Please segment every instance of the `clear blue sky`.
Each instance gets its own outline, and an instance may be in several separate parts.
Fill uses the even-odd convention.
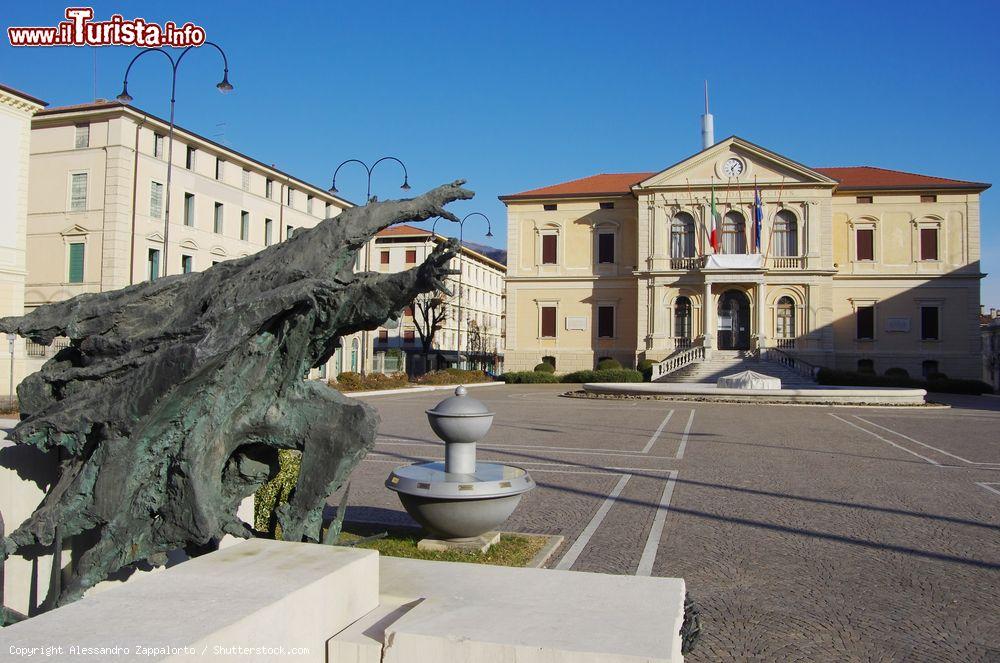
[[[182,66],[178,97],[178,123],[325,187],[335,166],[344,159],[396,155],[406,162],[415,192],[462,176],[478,194],[476,200],[456,206],[459,212],[483,211],[494,220],[495,246],[505,243],[505,209],[496,196],[600,172],[656,170],[698,150],[703,78],[710,80],[717,138],[736,134],[811,166],[871,165],[996,184],[982,198],[983,271],[994,272],[984,283],[983,303],[1000,308],[1000,143],[995,125],[1000,114],[1000,46],[996,36],[1000,13],[999,2],[680,2],[285,2],[281,3],[203,2],[97,2],[98,19],[116,12],[160,22],[193,20],[228,51],[235,92],[225,97],[214,90],[220,67],[214,52],[193,53]],[[0,80],[56,104],[80,103],[94,98],[94,54],[89,48],[12,49],[4,38],[0,53]],[[129,88],[138,106],[166,116],[168,69],[150,57],[136,68]],[[111,47],[97,52],[97,96],[115,97],[133,48]],[[36,1],[5,4],[3,25],[55,25],[66,4]],[[398,195],[399,176],[390,166],[375,172],[374,192],[384,199]],[[345,169],[337,187],[350,199],[363,200],[365,184],[359,173]],[[486,229],[470,220],[468,237],[481,242]]]

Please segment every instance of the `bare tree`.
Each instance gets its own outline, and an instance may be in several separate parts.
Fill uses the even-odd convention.
[[[423,295],[416,298],[413,303],[413,321],[422,346],[423,366],[424,372],[428,370],[431,347],[436,334],[441,329],[448,318],[446,306],[440,296],[434,295]]]

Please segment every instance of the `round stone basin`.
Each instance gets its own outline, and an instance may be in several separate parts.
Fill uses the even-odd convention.
[[[396,468],[386,481],[386,486],[397,493],[403,506],[412,517],[429,531],[441,538],[454,540],[469,539],[495,529],[507,519],[519,503],[522,494],[536,486],[533,480],[524,468],[494,463],[477,463],[475,472],[471,474],[446,473],[443,462],[427,462]]]

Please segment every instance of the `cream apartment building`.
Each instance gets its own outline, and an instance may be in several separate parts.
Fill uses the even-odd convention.
[[[644,358],[660,361],[690,347],[751,352],[775,348],[816,365],[881,373],[897,366],[916,376],[942,371],[951,377],[979,378],[979,195],[990,185],[869,167],[811,168],[737,137],[730,137],[661,171],[598,175],[501,197],[508,209],[508,245],[506,370],[529,369],[547,356],[560,372],[593,367],[601,357],[614,357],[629,366]],[[756,232],[755,185],[760,191],[762,217],[759,248]],[[713,229],[718,239],[717,251],[711,243]]]
[[[27,221],[31,131],[31,117],[46,106],[45,102],[18,90],[0,84],[0,154],[4,155],[0,163],[0,317],[23,315],[26,277]],[[2,406],[11,395],[11,383],[17,384],[26,376],[25,340],[12,336],[0,338],[0,393],[3,397]]]
[[[434,338],[430,369],[447,365],[486,365],[495,369],[503,353],[505,264],[464,246],[459,255],[451,261],[450,269],[462,271],[461,281],[457,275],[448,279],[454,296],[441,296],[449,315]],[[368,246],[368,260],[373,271],[396,272],[413,268],[421,263],[445,237],[417,227],[402,224],[381,231]],[[406,354],[410,368],[422,373],[422,346],[414,319],[415,310],[407,306],[398,322],[390,328],[382,327],[375,332],[374,349],[377,354],[397,347]],[[459,291],[461,294],[461,331],[458,327]]]
[[[30,178],[27,194],[27,274],[24,292],[24,310],[84,293],[112,290],[161,276],[206,269],[219,262],[244,256],[287,238],[298,228],[309,228],[345,209],[351,203],[318,187],[178,126],[174,138],[168,251],[164,252],[168,123],[129,104],[102,102],[54,108],[35,113],[31,123]],[[371,353],[358,334],[344,339],[344,347],[313,377],[332,377],[345,370],[365,371],[371,362]],[[42,362],[60,346],[59,340],[49,349],[28,343],[28,357]]]

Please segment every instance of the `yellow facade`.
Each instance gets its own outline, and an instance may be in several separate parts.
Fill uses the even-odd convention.
[[[592,367],[605,356],[633,366],[641,359],[662,360],[692,345],[750,352],[777,348],[813,364],[846,370],[904,368],[913,376],[939,371],[954,377],[979,377],[979,195],[988,185],[872,169],[812,169],[733,136],[658,173],[638,173],[630,181],[605,175],[502,197],[509,211],[507,370],[529,369],[546,357],[554,358],[559,372]],[[614,306],[614,335],[606,338],[597,333],[600,306]],[[599,261],[598,234],[615,233],[614,263]],[[556,336],[541,335],[542,307],[556,307]],[[755,246],[755,190],[763,203],[760,247]],[[543,255],[545,234],[556,234],[556,262]],[[713,227],[722,238],[717,251],[710,242]]]

